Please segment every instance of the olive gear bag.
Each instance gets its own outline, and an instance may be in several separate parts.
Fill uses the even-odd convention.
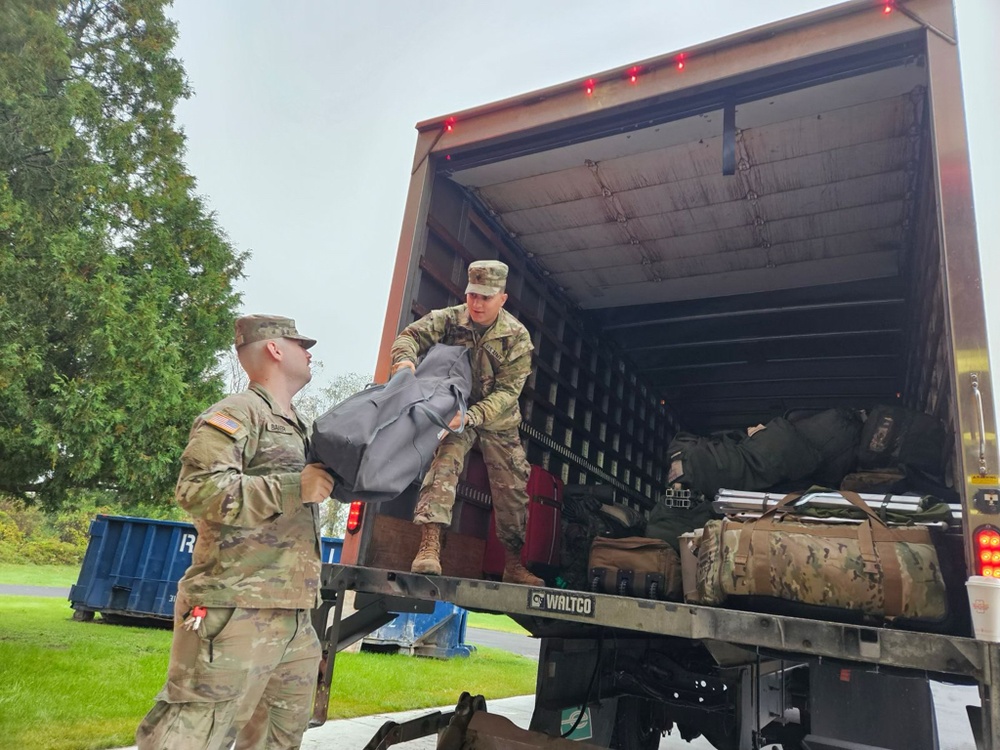
[[[414,372],[403,367],[385,384],[372,386],[342,401],[314,421],[309,444],[308,461],[322,463],[335,477],[333,497],[342,502],[381,502],[395,499],[413,482],[422,479],[428,469],[439,442],[450,430],[448,424],[457,412],[465,414],[473,380],[468,347],[438,344],[431,347]]]

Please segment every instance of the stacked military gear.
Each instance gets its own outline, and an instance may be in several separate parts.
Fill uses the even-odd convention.
[[[593,542],[597,537],[618,538],[644,535],[646,520],[642,513],[626,505],[613,502],[614,489],[603,485],[565,485],[564,490],[560,560],[560,576],[569,588],[579,590],[588,590],[590,586],[588,563]]]
[[[679,599],[681,592],[681,564],[677,551],[662,540],[642,537],[631,537],[616,539],[597,537],[592,543],[588,564],[591,591],[649,599]]]
[[[851,611],[866,616],[938,622],[948,615],[945,583],[930,529],[924,526],[890,527],[855,493],[841,493],[864,520],[844,523],[803,523],[791,510],[800,493],[792,493],[753,521],[743,522],[727,519],[709,522],[703,530],[698,549],[697,594],[700,604],[712,605],[753,597],[822,607],[826,610]]]
[[[861,418],[854,412],[844,409],[831,409],[811,416],[797,417],[795,422],[783,416],[746,431],[730,431],[710,437],[700,437],[687,433],[679,433],[670,443],[668,451],[671,461],[669,481],[711,497],[721,487],[735,487],[748,490],[768,489],[782,483],[803,480],[814,476],[824,484],[836,486],[854,465],[854,456],[861,428]]]
[[[948,502],[958,501],[954,491],[946,486],[942,477],[945,447],[943,422],[933,416],[899,406],[879,405],[864,420],[862,412],[841,408],[816,412],[796,411],[744,431],[731,431],[704,437],[680,432],[667,447],[671,462],[668,479],[672,486],[711,496],[721,487],[751,491],[805,489],[813,485],[862,492],[912,492],[939,497]]]
[[[701,528],[710,520],[719,516],[712,503],[703,502],[684,508],[674,507],[662,501],[657,503],[651,511],[646,526],[645,536],[662,540],[669,544],[673,549],[679,551],[679,538],[684,534]]]

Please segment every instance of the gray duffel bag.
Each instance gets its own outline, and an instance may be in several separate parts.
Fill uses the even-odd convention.
[[[335,477],[334,498],[343,502],[382,502],[396,498],[413,482],[424,477],[440,441],[449,430],[448,424],[457,412],[465,413],[471,389],[471,364],[467,347],[438,344],[431,348],[414,372],[403,367],[385,384],[372,386],[342,401],[314,421],[309,448],[309,461],[323,463]]]

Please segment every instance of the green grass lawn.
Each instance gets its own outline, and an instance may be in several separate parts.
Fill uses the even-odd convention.
[[[150,706],[165,677],[171,635],[170,631],[107,624],[98,619],[91,623],[75,622],[65,600],[36,597],[0,596],[0,736],[5,746],[25,750],[97,750],[132,745],[135,727]],[[488,700],[534,692],[536,661],[490,648],[479,648],[469,659],[440,660],[374,653],[338,654],[329,715],[333,719],[419,708],[453,705],[462,691],[483,695]]]
[[[35,565],[0,563],[0,583],[19,585],[65,587],[69,587],[77,582],[80,570],[80,565]]]
[[[467,627],[478,628],[498,631],[517,634],[528,635],[528,631],[526,630],[506,615],[498,615],[475,612],[469,612],[467,619]]]
[[[21,565],[0,563],[0,583],[19,585],[69,587],[77,582],[80,570],[79,566],[48,565]],[[505,615],[497,615],[474,612],[468,612],[467,626],[471,627],[518,634],[527,634],[526,630]]]

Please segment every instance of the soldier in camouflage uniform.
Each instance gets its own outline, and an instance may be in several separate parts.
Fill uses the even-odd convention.
[[[311,379],[309,349],[316,341],[299,335],[291,318],[254,315],[236,320],[236,350],[251,382],[247,390],[216,403],[194,421],[176,489],[177,502],[191,514],[198,533],[192,563],[179,583],[174,613],[174,634],[166,683],[135,735],[140,750],[238,748],[298,748],[310,715],[321,650],[309,613],[319,603],[320,533],[317,504],[330,495],[333,480],[320,464],[305,465],[307,426],[291,405],[291,398]]]
[[[403,329],[391,348],[392,373],[403,367],[415,368],[415,363],[433,344],[463,345],[471,349],[472,391],[462,433],[447,435],[437,450],[422,484],[413,522],[421,526],[421,544],[410,570],[416,573],[440,575],[441,533],[451,522],[457,482],[468,452],[477,438],[488,470],[498,537],[507,551],[503,581],[539,586],[545,583],[525,569],[519,559],[523,544],[528,497],[526,490],[530,469],[517,431],[521,420],[518,400],[531,368],[532,341],[525,327],[503,308],[508,267],[499,261],[477,261],[469,265],[465,304],[436,310]],[[450,426],[459,429],[461,415],[456,415]]]

